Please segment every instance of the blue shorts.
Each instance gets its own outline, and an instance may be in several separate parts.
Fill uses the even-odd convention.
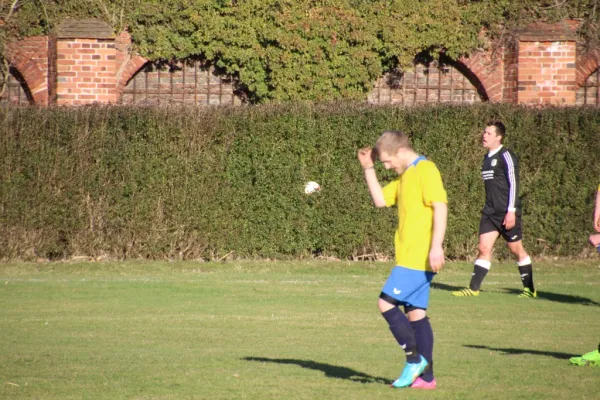
[[[392,269],[391,273],[383,287],[382,293],[392,298],[405,307],[412,307],[424,309],[428,307],[430,285],[435,273],[427,271],[423,271],[415,270],[399,266],[397,266]]]

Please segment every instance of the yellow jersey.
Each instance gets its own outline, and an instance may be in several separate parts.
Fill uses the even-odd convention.
[[[443,185],[440,173],[435,164],[421,156],[414,162],[397,178],[382,188],[387,207],[397,206],[398,218],[398,227],[395,233],[395,252],[396,264],[403,267],[416,270],[431,271],[428,260],[433,230],[433,203],[440,202],[447,203],[447,195]]]

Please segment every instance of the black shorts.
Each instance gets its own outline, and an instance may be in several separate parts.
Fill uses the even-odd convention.
[[[479,227],[479,235],[495,231],[499,232],[506,242],[516,242],[522,240],[521,215],[515,215],[515,226],[508,231],[503,224],[505,216],[505,214],[500,214],[492,215],[482,214]]]

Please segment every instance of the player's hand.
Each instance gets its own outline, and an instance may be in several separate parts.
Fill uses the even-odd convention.
[[[374,166],[372,150],[370,147],[365,147],[367,148],[363,148],[358,151],[358,158],[360,162],[363,169],[371,168]]]
[[[503,224],[504,225],[506,230],[510,230],[511,229],[515,226],[516,220],[516,215],[514,211],[510,211],[509,213],[508,211],[504,219]]]
[[[595,220],[594,229],[598,232],[600,232],[600,213],[596,218]]]
[[[432,267],[433,272],[439,272],[443,266],[445,262],[444,252],[442,248],[443,247],[432,247],[429,254],[429,262],[431,269]]]

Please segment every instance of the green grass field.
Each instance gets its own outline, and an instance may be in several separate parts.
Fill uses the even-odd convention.
[[[570,366],[568,358],[594,349],[600,339],[600,258],[586,261],[555,261],[534,263],[539,300],[517,298],[521,283],[514,263],[494,263],[479,298],[452,298],[449,292],[468,283],[472,267],[467,263],[450,263],[434,282],[429,312],[436,339],[434,354],[438,390],[421,392],[411,389],[392,389],[387,386],[400,372],[405,360],[377,309],[378,293],[389,271],[391,264],[311,261],[283,262],[172,263],[162,262],[0,264],[0,399],[489,399],[600,399],[600,368]]]

